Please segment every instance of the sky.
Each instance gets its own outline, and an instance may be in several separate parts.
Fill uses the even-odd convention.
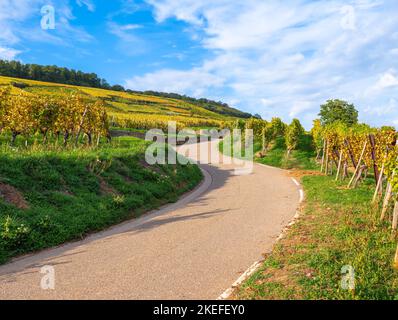
[[[96,73],[112,84],[119,84],[134,90],[153,90],[178,93],[224,101],[241,110],[260,114],[265,120],[279,115],[286,123],[298,117],[308,130],[318,114],[320,106],[329,99],[339,98],[354,104],[359,111],[360,121],[376,126],[387,125],[398,126],[398,0],[312,0],[244,0],[111,0],[0,0],[0,59],[17,59],[24,63],[51,64]],[[54,10],[54,25],[51,24],[49,8]]]

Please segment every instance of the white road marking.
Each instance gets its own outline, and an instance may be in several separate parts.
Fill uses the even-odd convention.
[[[231,287],[224,291],[216,300],[225,300],[229,298],[236,288],[252,275],[261,265],[265,260],[261,260],[256,262],[251,266],[233,283]],[[292,221],[286,226],[278,237],[276,241],[277,242],[284,238],[285,235],[289,228],[293,226],[297,221],[301,213],[297,210],[295,215]],[[300,187],[299,192],[300,198],[299,203],[301,204],[304,200],[304,192],[300,184],[296,179],[291,177],[291,181],[292,180],[296,186]],[[267,167],[270,167],[262,164],[258,164]],[[269,168],[274,168],[273,166]]]
[[[222,293],[217,299],[218,300],[223,300],[228,299],[235,289],[237,287],[244,281],[254,273],[259,267],[262,264],[263,260],[261,260],[256,262],[245,271],[232,285],[232,286]]]
[[[304,200],[304,192],[301,188],[299,191],[300,195],[300,199],[299,201],[301,204]]]
[[[299,182],[294,178],[291,178],[292,180],[296,185],[296,186],[300,186]]]

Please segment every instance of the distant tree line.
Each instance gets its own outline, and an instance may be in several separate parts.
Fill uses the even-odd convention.
[[[105,79],[101,79],[94,73],[86,73],[72,69],[58,67],[53,65],[44,66],[35,64],[24,64],[18,61],[12,61],[0,60],[0,75],[5,76],[48,82],[91,87],[109,89],[120,90],[120,86],[111,87]]]
[[[80,86],[84,86],[133,93],[145,94],[168,98],[177,99],[188,102],[219,114],[244,118],[251,118],[253,115],[241,111],[231,107],[227,104],[219,101],[219,102],[202,98],[198,99],[175,93],[168,93],[153,91],[135,91],[128,89],[127,90],[122,86],[117,84],[111,86],[106,80],[99,77],[94,73],[85,73],[81,71],[50,65],[45,66],[34,64],[24,64],[18,61],[14,61],[0,60],[0,75],[25,79],[64,84]]]

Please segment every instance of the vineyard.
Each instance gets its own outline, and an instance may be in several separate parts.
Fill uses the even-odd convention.
[[[398,156],[397,135],[396,131],[392,128],[373,129],[366,125],[359,125],[348,127],[341,123],[337,123],[322,128],[316,122],[312,132],[318,148],[322,145],[322,150],[321,171],[329,175],[336,173],[336,180],[341,179],[348,179],[347,188],[355,188],[368,174],[370,170],[373,174],[376,186],[373,199],[373,203],[377,203],[383,200],[380,218],[382,220],[386,218],[386,213],[389,207],[391,201],[394,203],[394,209],[391,217],[392,229],[395,233],[398,225],[398,205],[396,196],[398,189],[398,180],[396,174]],[[349,170],[350,166],[354,170],[350,178]]]
[[[389,222],[393,238],[396,237],[398,225],[398,172],[396,172],[398,164],[398,156],[397,133],[393,127],[372,128],[365,124],[348,125],[338,121],[331,124],[322,125],[320,119],[314,121],[314,125],[311,131],[312,141],[316,154],[315,160],[323,174],[329,176],[333,175],[334,180],[341,183],[345,181],[347,190],[358,188],[362,182],[371,177],[374,181],[374,191],[373,198],[368,200],[374,205],[380,216],[380,222]],[[284,124],[278,117],[269,121],[255,119],[230,121],[222,123],[222,127],[230,130],[237,129],[252,129],[257,148],[256,156],[258,161],[268,160],[270,147],[282,138],[286,149],[283,162],[287,160],[298,146],[299,140],[304,134],[304,130],[298,120],[294,119],[290,125]],[[398,246],[394,262],[398,268]]]
[[[398,265],[397,226],[398,222],[397,165],[398,158],[397,131],[391,127],[373,128],[365,124],[348,124],[338,121],[328,124],[322,123],[321,119],[315,120],[311,132],[305,132],[297,118],[287,125],[276,117],[270,121],[256,120],[224,122],[222,126],[229,129],[253,129],[255,158],[257,162],[290,170],[288,174],[298,180],[300,178],[305,194],[305,201],[301,208],[300,217],[265,260],[261,268],[237,289],[234,298],[243,299],[397,299],[398,287],[397,269]],[[342,290],[340,286],[341,277],[340,272],[344,266],[352,267],[355,272],[355,290]],[[219,150],[224,151],[222,143]]]
[[[392,236],[396,235],[398,224],[398,200],[397,196],[398,188],[398,178],[396,174],[398,163],[398,159],[397,132],[391,127],[385,127],[380,129],[372,128],[364,124],[351,126],[338,122],[322,127],[319,120],[315,120],[312,132],[318,155],[322,152],[321,167],[321,171],[327,175],[335,175],[335,181],[348,179],[347,188],[356,188],[371,172],[374,178],[375,189],[372,202],[375,206],[380,207],[380,221],[388,220],[391,224]],[[394,260],[397,267],[398,265],[398,248]],[[352,169],[350,173],[349,168]]]
[[[86,104],[106,110],[108,124],[112,127],[140,129],[145,130],[155,128],[165,130],[169,121],[176,121],[178,128],[191,127],[195,128],[208,127],[219,127],[222,121],[230,121],[235,118],[223,115],[224,109],[217,113],[196,105],[181,100],[135,93],[120,92],[95,88],[82,87],[27,80],[23,80],[15,78],[0,77],[0,89],[14,99],[24,100],[20,97],[32,97],[32,109],[41,104],[50,104],[61,110],[64,106],[73,108],[75,121],[82,117],[85,109],[82,105]],[[55,132],[62,131],[69,131],[68,137],[75,136],[79,130],[79,122],[66,130],[60,130],[53,128]],[[107,124],[103,123],[104,130],[99,130],[104,138]],[[98,136],[99,132],[93,132],[91,136],[95,136],[94,141]],[[24,130],[20,134],[26,134],[30,130]],[[87,136],[83,127],[81,134]],[[53,134],[53,130],[49,130],[49,134]],[[85,118],[91,117],[88,113]],[[48,110],[43,112],[53,112]],[[39,98],[43,100],[40,103]]]
[[[72,94],[68,94],[55,96],[41,96],[25,92],[19,89],[12,91],[11,87],[0,88],[0,130],[11,132],[12,138],[11,143],[14,144],[17,136],[21,135],[26,138],[41,136],[43,143],[47,143],[48,137],[56,137],[57,143],[61,134],[65,147],[72,138],[77,146],[82,135],[87,136],[87,142],[91,145],[94,139],[99,143],[101,136],[109,138],[109,130],[107,114],[103,103],[100,99],[94,102],[88,101],[81,96]]]
[[[367,229],[392,242],[395,258],[391,252],[376,257],[377,263],[384,258],[386,264],[392,261],[398,268],[398,249],[396,242],[398,227],[398,175],[396,171],[398,158],[397,131],[391,127],[373,128],[365,124],[348,124],[338,121],[328,124],[316,119],[310,132],[306,132],[298,119],[293,119],[289,125],[276,117],[268,121],[256,118],[245,119],[229,117],[181,100],[135,93],[118,92],[101,89],[52,84],[42,82],[0,77],[0,137],[2,142],[6,139],[11,146],[3,149],[2,162],[10,164],[0,168],[0,188],[15,188],[23,191],[27,202],[16,210],[14,205],[0,201],[0,208],[5,212],[0,219],[0,247],[5,252],[0,261],[4,261],[17,254],[56,244],[118,221],[133,208],[145,206],[141,194],[137,197],[139,185],[131,182],[139,176],[142,185],[148,177],[147,169],[141,165],[145,142],[133,140],[136,156],[128,157],[129,149],[123,146],[123,139],[111,139],[112,129],[145,130],[156,128],[167,131],[169,121],[175,121],[179,130],[187,127],[195,129],[207,128],[253,130],[256,161],[286,169],[319,170],[305,186],[315,194],[322,193],[325,184],[341,196],[367,194],[356,205],[359,212],[369,205],[372,216],[377,215],[377,222]],[[48,238],[36,247],[36,240],[42,235],[36,232],[36,224],[47,224],[47,219],[62,226],[65,222],[53,213],[63,211],[73,220],[76,212],[83,215],[88,201],[93,208],[82,226],[71,231],[61,239],[55,238],[55,229],[51,229]],[[189,174],[194,174],[196,184],[200,179],[197,169],[180,167],[178,180],[173,177],[173,171],[168,172],[169,177],[161,194],[164,199],[176,193],[175,184],[189,178]],[[92,226],[92,220],[98,210],[97,202],[114,210],[115,217],[102,219]],[[151,192],[155,192],[161,175],[156,173],[150,177],[155,181],[146,187],[145,196],[154,201]],[[13,148],[23,143],[43,146],[39,149]],[[32,189],[37,187],[34,181],[47,181],[39,193]],[[79,179],[83,174],[90,182],[90,192],[85,193],[86,183]],[[25,212],[34,212],[31,217],[40,216],[31,221],[25,217]],[[65,157],[66,161],[58,157],[57,151]],[[95,148],[75,148],[88,145]],[[13,166],[20,170],[14,175]],[[79,159],[86,159],[83,165]],[[193,188],[194,183],[185,189]],[[75,172],[78,165],[80,172]],[[7,234],[12,229],[15,233]],[[113,161],[115,155],[119,160]]]

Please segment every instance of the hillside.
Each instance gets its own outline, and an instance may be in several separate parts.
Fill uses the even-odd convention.
[[[149,143],[135,138],[116,138],[109,144],[104,144],[97,148],[64,148],[45,145],[25,148],[23,142],[19,143],[13,148],[8,148],[8,137],[0,136],[1,159],[0,170],[0,265],[12,257],[26,253],[61,244],[67,241],[81,238],[89,233],[100,230],[125,220],[137,217],[151,209],[156,208],[166,203],[176,201],[180,195],[196,186],[202,178],[199,168],[193,165],[158,165],[150,166],[145,163],[145,149]]]
[[[219,106],[213,111],[207,109],[203,107],[184,100],[139,93],[133,93],[70,85],[60,84],[0,76],[0,87],[12,84],[21,88],[25,91],[37,94],[44,94],[55,95],[66,92],[71,93],[77,93],[85,96],[89,99],[95,99],[100,98],[104,100],[106,104],[107,112],[111,120],[113,126],[134,128],[139,129],[147,129],[157,127],[163,128],[167,121],[177,121],[180,126],[198,127],[217,126],[223,121],[234,119],[234,117],[224,115],[231,112],[231,108],[227,106],[223,107]]]
[[[132,124],[151,124],[156,128],[165,108],[173,108],[183,114],[180,102],[145,96],[131,95],[98,89],[57,85],[32,81],[18,81],[12,78],[0,78],[0,264],[17,255],[61,244],[67,241],[83,237],[87,234],[140,215],[163,204],[177,200],[180,195],[196,186],[203,177],[196,165],[169,164],[149,165],[145,159],[145,152],[150,142],[131,137],[115,137],[109,140],[108,115],[112,117],[115,124],[123,124],[121,117],[127,119],[130,128],[135,128]],[[152,108],[154,120],[149,120],[145,113],[147,107]],[[145,122],[139,123],[140,112],[129,112],[134,108],[143,109],[141,117]],[[217,115],[210,115],[212,120],[202,120],[218,122]],[[173,119],[170,114],[163,117]],[[85,132],[87,140],[81,135]],[[174,117],[183,119],[182,115]],[[106,103],[100,102],[99,97]]]

